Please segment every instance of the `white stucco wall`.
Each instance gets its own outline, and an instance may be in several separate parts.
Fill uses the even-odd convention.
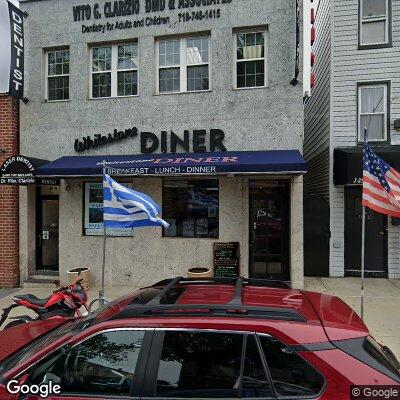
[[[249,238],[248,199],[248,177],[220,177],[220,235],[218,239],[163,238],[161,228],[150,228],[135,230],[133,238],[116,237],[107,237],[106,285],[114,285],[149,284],[157,280],[186,274],[187,269],[194,266],[212,266],[213,242],[239,241],[241,254],[241,274],[248,277]],[[60,198],[60,279],[66,282],[68,269],[86,266],[91,268],[91,285],[100,285],[103,238],[98,236],[83,236],[83,182],[79,180],[68,180],[61,183]],[[290,237],[291,259],[291,277],[295,287],[303,288],[303,232],[302,209],[302,176],[291,180],[291,233]],[[35,221],[32,215],[35,209],[34,202],[29,203],[28,198],[32,199],[32,195],[26,187],[21,189],[20,197],[21,201],[21,244],[20,248],[21,272],[21,279],[26,278],[28,269],[34,265],[34,231]],[[158,178],[137,178],[132,181],[137,189],[145,192],[161,203],[162,180]]]

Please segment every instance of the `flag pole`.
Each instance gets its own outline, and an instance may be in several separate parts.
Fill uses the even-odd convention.
[[[365,289],[364,285],[365,267],[365,226],[366,214],[365,205],[362,205],[362,236],[361,241],[362,239],[361,252],[361,319],[364,320],[364,305]],[[367,128],[364,128],[364,143],[367,143]],[[363,171],[364,169],[364,163],[363,165]]]
[[[364,285],[365,265],[365,207],[363,204],[362,209],[362,245],[361,266],[361,319],[364,320]]]
[[[105,291],[105,272],[106,250],[106,228],[104,220],[104,198],[103,201],[103,254],[102,261],[101,282],[101,288],[99,292],[99,305],[102,306],[104,305]],[[103,168],[103,186],[104,184],[104,178],[106,170],[106,163],[104,159],[102,164]],[[104,195],[104,190],[103,192],[103,197]]]

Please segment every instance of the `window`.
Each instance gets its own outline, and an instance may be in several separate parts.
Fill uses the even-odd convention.
[[[157,44],[158,74],[158,93],[189,92],[209,90],[210,86],[209,71],[209,36],[198,37],[164,40],[160,40]]]
[[[169,229],[164,229],[164,236],[169,237],[208,238],[219,238],[219,184],[218,180],[192,180],[188,181],[163,181],[163,217],[170,225]]]
[[[270,380],[265,367],[254,335],[243,335],[238,333],[214,332],[176,332],[166,331],[161,354],[156,385],[156,397],[163,398],[252,398],[275,399]],[[243,350],[246,352],[243,360]]]
[[[265,40],[266,34],[263,30],[262,32],[239,32],[235,34],[236,44],[236,79],[235,88],[244,88],[263,87],[267,85],[266,74],[266,51]]]
[[[134,374],[145,331],[119,330],[98,334],[71,348],[65,348],[51,354],[33,366],[28,370],[29,376],[29,384],[34,385],[51,382],[60,385],[62,394],[73,393],[88,395],[95,395],[130,396],[133,383]]]
[[[187,398],[191,397],[202,398],[238,398],[240,383],[240,378],[243,338],[242,334],[189,332],[176,332],[166,331],[165,335],[158,372],[156,387],[156,396],[164,398]]]
[[[70,53],[68,49],[59,50],[49,51],[46,53],[47,65],[47,74],[46,83],[47,87],[46,92],[46,101],[56,101],[69,100],[69,63]]]
[[[94,98],[120,97],[125,96],[133,96],[138,94],[138,47],[137,43],[113,45],[91,48],[91,69],[92,73],[91,88],[91,97]]]
[[[243,388],[243,393],[242,398],[261,398],[275,399],[274,395],[260,356],[256,341],[254,336],[248,336],[246,346],[246,356],[244,365],[243,382],[242,384]]]
[[[103,235],[103,183],[85,183],[84,210],[84,234],[88,236],[99,236]],[[130,228],[107,228],[107,236],[133,236],[133,230]],[[132,188],[132,184],[128,183],[124,183],[124,186]]]
[[[370,336],[367,337],[338,341],[337,340],[334,344],[341,350],[364,363],[365,364],[387,376],[400,384],[400,363],[392,351],[385,346],[382,346],[378,343]]]
[[[383,141],[387,140],[387,84],[379,84],[377,85],[360,85],[358,89],[359,107],[358,105],[359,113],[359,140],[364,141],[364,129],[367,129],[368,141]]]
[[[312,366],[299,356],[296,352],[277,340],[271,337],[259,336],[261,344],[275,389],[278,395],[283,396],[287,396],[291,398],[297,396],[318,396],[324,387],[324,379]]]
[[[389,43],[389,0],[360,0],[360,4],[361,8],[360,13],[360,45],[376,45]]]

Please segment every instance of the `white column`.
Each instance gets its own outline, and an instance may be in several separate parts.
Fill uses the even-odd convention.
[[[303,236],[304,238],[303,229],[303,176],[299,176],[292,178],[291,183],[290,204],[291,202],[290,213],[290,269],[291,283],[293,288],[300,289],[304,289],[304,257]]]
[[[21,285],[28,277],[30,271],[34,271],[36,267],[36,186],[20,186],[19,191],[19,258],[20,280]]]

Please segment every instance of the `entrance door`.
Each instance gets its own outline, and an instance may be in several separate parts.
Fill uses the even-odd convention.
[[[58,189],[51,187],[38,188],[37,219],[37,258],[36,269],[39,271],[58,271],[59,265],[59,202]]]
[[[251,278],[258,278],[284,280],[290,280],[289,257],[289,196],[288,181],[282,180],[251,180],[249,190],[250,198],[249,197],[250,218],[249,269]]]
[[[362,191],[360,187],[347,187],[345,193],[346,193],[345,214],[345,269],[346,275],[352,275],[359,276],[361,269],[361,246],[362,224],[362,207],[361,203]],[[365,243],[365,268],[367,276],[387,274],[387,217],[383,215],[366,208]]]

